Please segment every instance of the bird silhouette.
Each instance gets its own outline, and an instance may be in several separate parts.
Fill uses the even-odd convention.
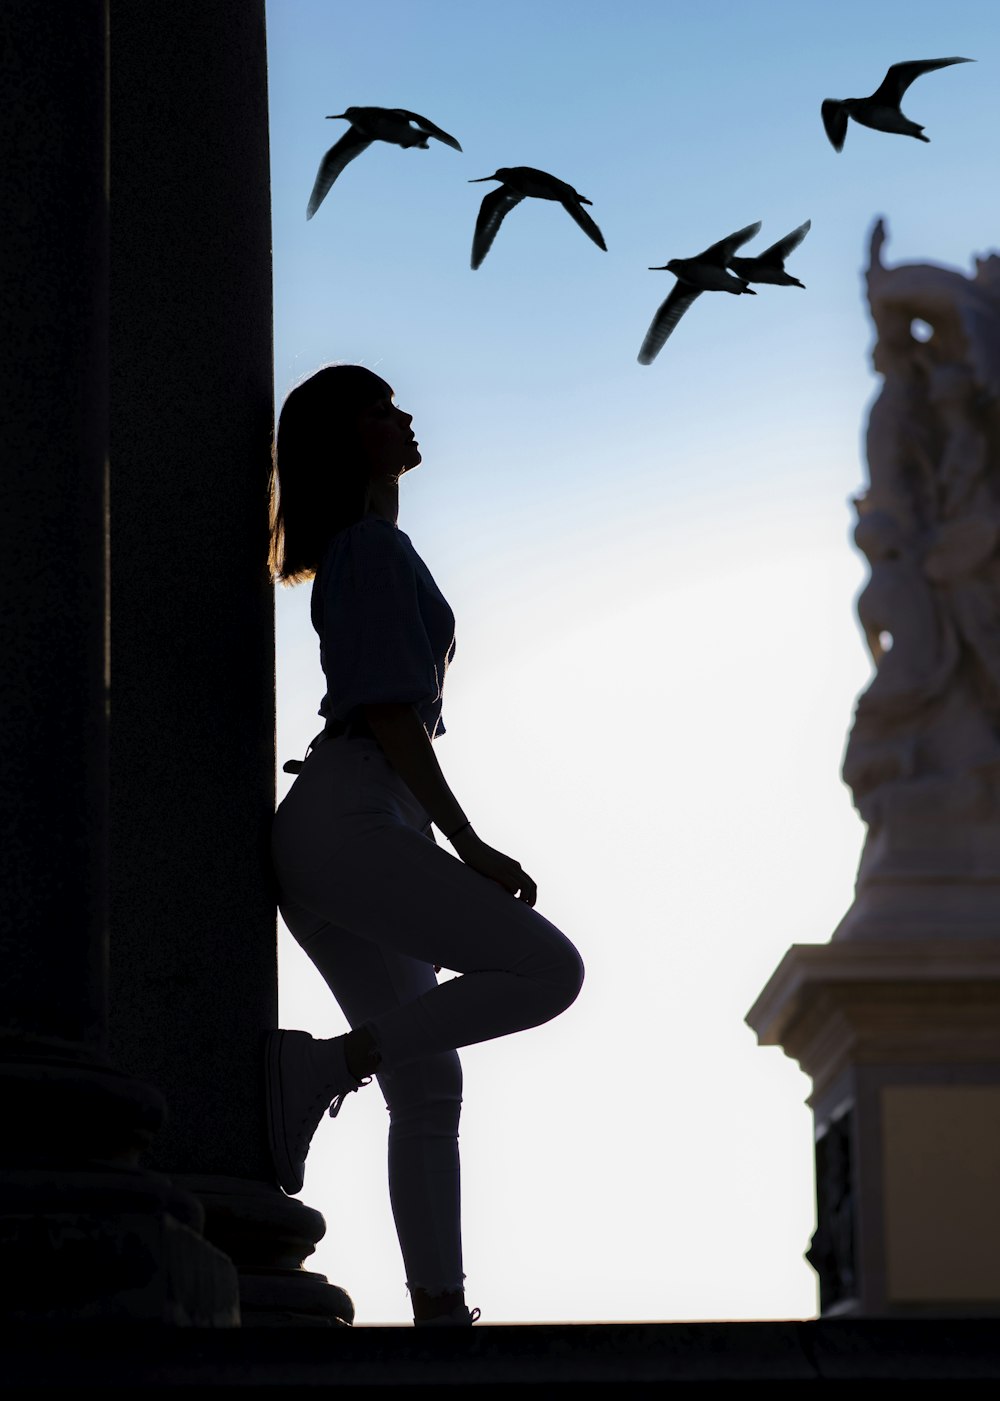
[[[755,257],[733,256],[727,266],[740,277],[749,282],[766,283],[784,286],[796,286],[804,289],[805,285],[784,270],[784,261],[795,248],[801,243],[811,226],[811,220],[807,220],[792,232]]]
[[[607,252],[601,230],[581,206],[593,203],[572,187],[546,172],[528,166],[499,168],[492,176],[478,178],[468,183],[498,180],[502,182],[499,188],[487,194],[482,201],[474,233],[471,261],[471,267],[476,270],[484,260],[507,213],[526,197],[535,197],[559,202],[593,242]]]
[[[307,219],[311,219],[336,179],[348,163],[377,139],[406,148],[428,148],[428,138],[432,137],[460,152],[462,148],[456,139],[420,115],[406,110],[375,107],[348,107],[343,114],[331,114],[326,119],[347,119],[351,127],[323,157],[307,207]]]
[[[640,364],[647,365],[652,363],[683,314],[703,291],[724,291],[736,294],[756,295],[745,279],[726,270],[735,249],[756,235],[762,226],[759,221],[726,237],[690,259],[671,259],[665,266],[648,269],[672,271],[678,279],[674,287],[653,318],[637,357]]]
[[[821,105],[821,115],[828,138],[836,151],[842,150],[846,136],[849,116],[866,127],[890,133],[907,135],[928,143],[930,139],[923,135],[923,127],[905,118],[900,109],[901,99],[909,86],[922,74],[954,64],[975,61],[967,58],[950,57],[941,59],[900,62],[890,66],[879,88],[867,98],[825,99]]]

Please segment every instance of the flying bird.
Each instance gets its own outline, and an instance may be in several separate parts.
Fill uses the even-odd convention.
[[[766,283],[784,286],[796,286],[804,289],[805,285],[784,270],[784,261],[795,248],[801,243],[811,226],[811,220],[807,220],[792,232],[755,257],[733,256],[728,263],[729,268],[740,277],[749,282]]]
[[[546,172],[528,166],[499,168],[492,176],[478,178],[468,183],[480,183],[491,180],[502,181],[500,187],[484,196],[478,216],[473,239],[471,267],[477,270],[492,245],[503,218],[526,196],[558,201],[593,242],[607,252],[601,230],[581,206],[593,204],[572,187]]]
[[[665,266],[648,269],[672,271],[678,279],[666,300],[661,304],[646,334],[637,358],[640,364],[647,365],[652,363],[683,314],[703,291],[724,291],[736,294],[755,294],[745,278],[726,271],[735,249],[756,235],[762,226],[760,220],[732,234],[690,259],[671,259]]]
[[[867,127],[885,132],[908,135],[925,142],[930,140],[923,133],[923,127],[907,119],[901,112],[900,105],[903,95],[915,79],[925,73],[951,65],[975,60],[957,57],[901,62],[890,66],[879,88],[868,97],[841,100],[825,99],[821,105],[821,115],[828,138],[836,151],[843,149],[849,117]]]
[[[331,114],[326,120],[345,119],[351,123],[350,128],[323,157],[307,207],[307,219],[311,219],[336,179],[348,163],[368,147],[373,140],[380,140],[406,148],[415,147],[427,149],[430,136],[460,152],[462,148],[456,139],[420,115],[406,110],[375,107],[348,107],[343,114]]]

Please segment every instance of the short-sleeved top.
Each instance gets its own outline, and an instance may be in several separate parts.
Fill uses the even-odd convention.
[[[320,657],[328,688],[318,711],[325,719],[350,720],[361,705],[393,702],[413,704],[431,740],[445,732],[441,716],[444,677],[455,652],[455,619],[452,611],[407,535],[382,516],[372,515],[337,533],[328,545],[313,583],[310,615],[320,639]]]

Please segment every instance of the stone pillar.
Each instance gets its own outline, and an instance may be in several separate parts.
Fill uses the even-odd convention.
[[[880,258],[887,233],[881,220],[873,229],[866,286],[877,335],[873,364],[885,381],[869,417],[867,444],[870,485],[857,501],[856,542],[870,561],[871,575],[858,600],[858,616],[875,662],[875,675],[857,703],[842,772],[868,830],[852,905],[826,945],[792,946],[746,1018],[763,1045],[781,1045],[814,1080],[818,1226],[807,1257],[819,1273],[822,1313],[911,1316],[1000,1314],[1000,798],[1000,454],[1000,257],[980,259],[973,276],[928,263],[887,267]]]
[[[150,1163],[196,1191],[207,1209],[206,1231],[240,1270],[243,1323],[351,1320],[348,1296],[300,1266],[324,1231],[323,1217],[275,1187],[264,1132],[261,1039],[277,1019],[276,910],[268,847],[275,788],[273,591],[266,569],[267,489],[273,410],[269,169],[264,0],[145,0],[112,6],[111,47],[111,385],[112,651],[115,682],[111,737],[111,931],[112,1043],[118,1062],[159,1087],[169,1106],[169,1123],[152,1149]]]
[[[0,340],[0,388],[4,409],[0,569],[3,581],[0,741],[0,1316],[6,1323],[124,1321],[225,1326],[239,1321],[233,1266],[199,1234],[204,1211],[194,1197],[137,1166],[138,1154],[162,1125],[164,1104],[157,1092],[113,1067],[106,1049],[108,807],[107,803],[106,490],[108,391],[108,241],[106,167],[107,7],[103,0],[77,0],[70,6],[4,0],[0,39],[7,110],[0,174],[0,269],[5,330]]]

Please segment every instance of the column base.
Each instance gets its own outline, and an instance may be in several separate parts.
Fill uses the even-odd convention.
[[[236,1327],[240,1322],[236,1271],[230,1261],[200,1235],[201,1211],[198,1201],[175,1189],[167,1178],[137,1170],[5,1172],[0,1175],[0,1317],[6,1323],[157,1323],[175,1326]]]
[[[205,1208],[205,1236],[235,1263],[238,1273],[243,1327],[318,1326],[349,1326],[354,1322],[354,1304],[347,1292],[318,1273],[304,1270],[302,1264],[325,1234],[326,1224],[321,1214],[263,1181],[214,1175],[179,1175],[173,1180],[195,1195]]]
[[[52,1038],[6,1036],[0,1037],[0,1117],[5,1132],[0,1150],[0,1319],[7,1324],[94,1322],[160,1323],[178,1326],[233,1327],[240,1323],[236,1272],[231,1262],[202,1236],[204,1209],[195,1197],[176,1188],[168,1178],[138,1168],[138,1156],[164,1121],[163,1097],[148,1086],[114,1070],[89,1047]]]

